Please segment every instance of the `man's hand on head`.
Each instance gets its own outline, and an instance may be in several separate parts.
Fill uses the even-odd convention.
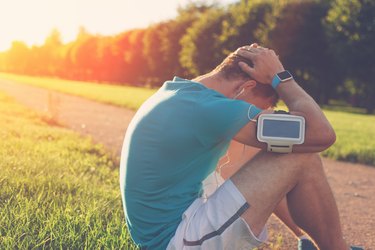
[[[333,144],[336,138],[334,130],[317,103],[301,88],[292,77],[289,81],[273,86],[282,100],[285,102],[291,114],[304,117],[306,122],[305,140],[302,145],[295,145],[292,152],[320,152],[326,149]],[[248,65],[242,62],[239,65],[243,71],[249,75],[258,82],[271,85],[272,81],[276,74],[285,70],[276,53],[272,50],[260,46],[256,44],[239,48],[234,54],[252,61],[253,65]],[[254,140],[254,135],[250,137],[255,130],[255,126],[250,122],[234,137],[241,142],[249,145],[258,146]]]
[[[252,67],[247,64],[243,62],[240,62],[239,65],[244,72],[245,72],[257,81],[261,83],[267,84],[271,84],[273,77],[278,73],[284,71],[284,68],[278,57],[274,51],[270,49],[262,47],[256,44],[252,44],[252,45],[239,48],[235,53],[240,56],[248,59],[252,61],[254,65]]]

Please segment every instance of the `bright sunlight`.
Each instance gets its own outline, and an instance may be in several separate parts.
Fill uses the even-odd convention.
[[[178,6],[184,6],[189,0],[165,0],[161,1],[139,0],[109,0],[105,1],[99,0],[35,0],[31,1],[17,0],[0,0],[0,51],[7,50],[11,45],[12,41],[16,40],[25,42],[29,46],[36,44],[43,44],[46,37],[50,34],[53,29],[58,29],[64,42],[74,40],[80,27],[84,27],[89,32],[95,34],[111,35],[116,33],[120,33],[131,28],[140,28],[162,20],[172,18],[177,15],[177,10]],[[235,2],[232,0],[223,0],[214,2],[224,3]]]

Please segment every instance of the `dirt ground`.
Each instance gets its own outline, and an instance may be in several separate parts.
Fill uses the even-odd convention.
[[[13,97],[17,101],[56,121],[66,127],[87,136],[91,136],[95,142],[104,144],[115,156],[119,156],[124,135],[127,127],[135,112],[126,109],[99,103],[82,98],[43,89],[15,83],[10,81],[0,79],[0,91],[4,92]],[[328,159],[323,159],[328,180],[333,190],[338,206],[343,227],[344,235],[348,243],[365,247],[368,250],[375,249],[375,167],[370,167],[364,165],[340,162]],[[275,244],[279,235],[282,235],[282,244],[280,249],[297,249],[297,242],[289,231],[273,217],[269,220],[270,241]]]

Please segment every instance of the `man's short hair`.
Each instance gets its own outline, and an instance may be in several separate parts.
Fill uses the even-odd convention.
[[[222,63],[216,67],[214,71],[220,73],[224,78],[228,80],[239,79],[243,79],[244,81],[249,80],[255,80],[257,84],[253,89],[254,94],[258,95],[264,98],[272,98],[272,106],[275,107],[279,99],[279,97],[277,93],[270,84],[266,84],[260,83],[254,79],[246,73],[239,67],[238,63],[242,61],[246,63],[250,66],[253,66],[253,62],[250,60],[234,53],[232,53],[227,57],[226,57]]]

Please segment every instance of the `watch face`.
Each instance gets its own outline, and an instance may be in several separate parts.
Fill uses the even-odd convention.
[[[277,74],[281,81],[283,81],[288,80],[292,78],[292,76],[289,71],[286,70]]]

